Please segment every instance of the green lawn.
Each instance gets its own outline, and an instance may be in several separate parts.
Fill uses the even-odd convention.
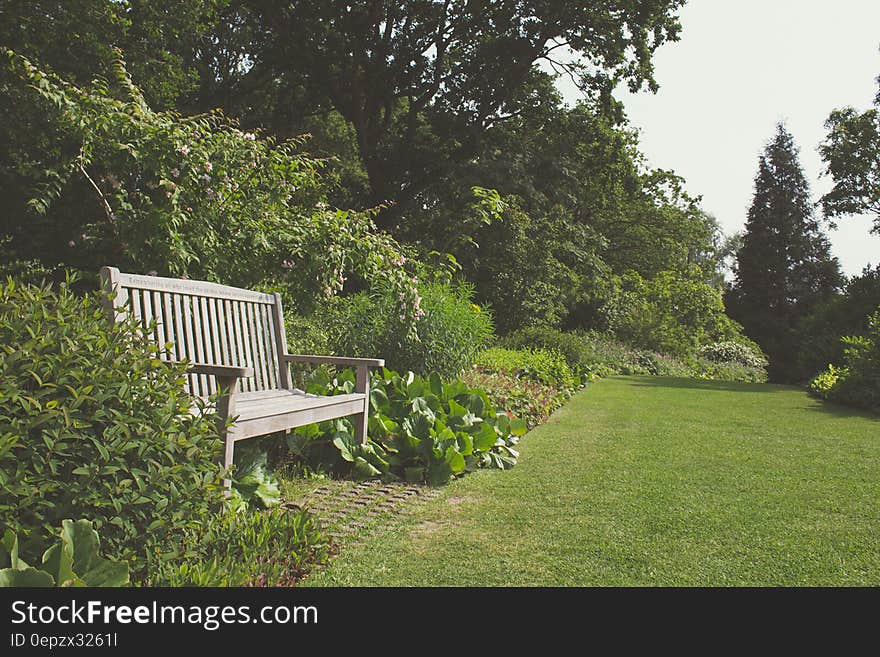
[[[329,568],[308,578],[306,585],[384,586],[421,585],[880,585],[880,418],[815,401],[798,389],[781,386],[722,383],[651,377],[623,377],[604,380],[583,390],[545,424],[523,437],[521,463],[510,472],[478,471],[454,482],[390,534],[379,535],[358,546],[344,549]]]

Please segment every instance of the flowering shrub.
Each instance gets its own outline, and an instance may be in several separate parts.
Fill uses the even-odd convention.
[[[409,330],[418,313],[418,291],[395,242],[374,228],[373,213],[333,209],[326,204],[320,175],[321,163],[298,152],[302,138],[282,143],[243,130],[219,112],[184,118],[172,112],[153,112],[130,80],[122,62],[116,62],[111,80],[81,89],[43,71],[6,49],[1,65],[19,92],[35,95],[60,145],[44,154],[43,161],[21,165],[34,193],[29,205],[43,224],[39,231],[24,231],[13,240],[24,261],[42,253],[34,240],[50,233],[62,249],[53,256],[62,264],[95,271],[100,264],[112,264],[131,271],[212,280],[245,287],[264,285],[288,288],[286,296],[308,310],[318,300],[339,293],[349,275],[392,289],[397,301],[396,313]]]
[[[768,363],[766,358],[757,345],[738,341],[720,341],[701,346],[696,353],[699,357],[712,362],[721,363],[738,363],[747,367],[758,368],[765,368]]]

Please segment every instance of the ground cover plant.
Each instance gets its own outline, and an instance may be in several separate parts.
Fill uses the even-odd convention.
[[[518,454],[515,445],[526,430],[526,423],[496,408],[483,390],[470,387],[460,379],[443,381],[437,373],[424,378],[408,372],[403,375],[384,368],[371,378],[369,431],[369,441],[362,445],[354,442],[349,421],[345,419],[330,421],[294,430],[286,440],[291,451],[307,469],[362,479],[380,477],[436,485],[446,483],[454,476],[483,467],[507,469],[515,465]],[[317,394],[339,394],[354,391],[355,378],[352,370],[344,370],[334,376],[319,367],[310,376],[305,390]]]

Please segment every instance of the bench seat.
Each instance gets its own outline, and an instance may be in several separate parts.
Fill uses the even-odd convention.
[[[356,393],[328,396],[308,394],[298,390],[279,390],[242,393],[237,396],[234,412],[236,416],[234,437],[236,441],[336,418],[363,413],[366,403],[366,393]]]

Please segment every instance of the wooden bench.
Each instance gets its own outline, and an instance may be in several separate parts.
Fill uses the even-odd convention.
[[[235,442],[326,420],[352,416],[356,441],[363,443],[367,437],[369,392],[369,367],[382,367],[385,360],[288,354],[280,294],[267,294],[208,282],[121,273],[117,268],[103,267],[100,272],[108,314],[115,321],[121,321],[129,312],[142,323],[149,338],[158,344],[163,360],[189,363],[186,385],[189,393],[206,399],[217,394],[216,408],[225,445],[224,466],[232,466]],[[291,362],[356,367],[356,385],[353,393],[330,396],[308,394],[292,386],[289,366]],[[234,418],[234,423],[228,428],[227,418]]]

